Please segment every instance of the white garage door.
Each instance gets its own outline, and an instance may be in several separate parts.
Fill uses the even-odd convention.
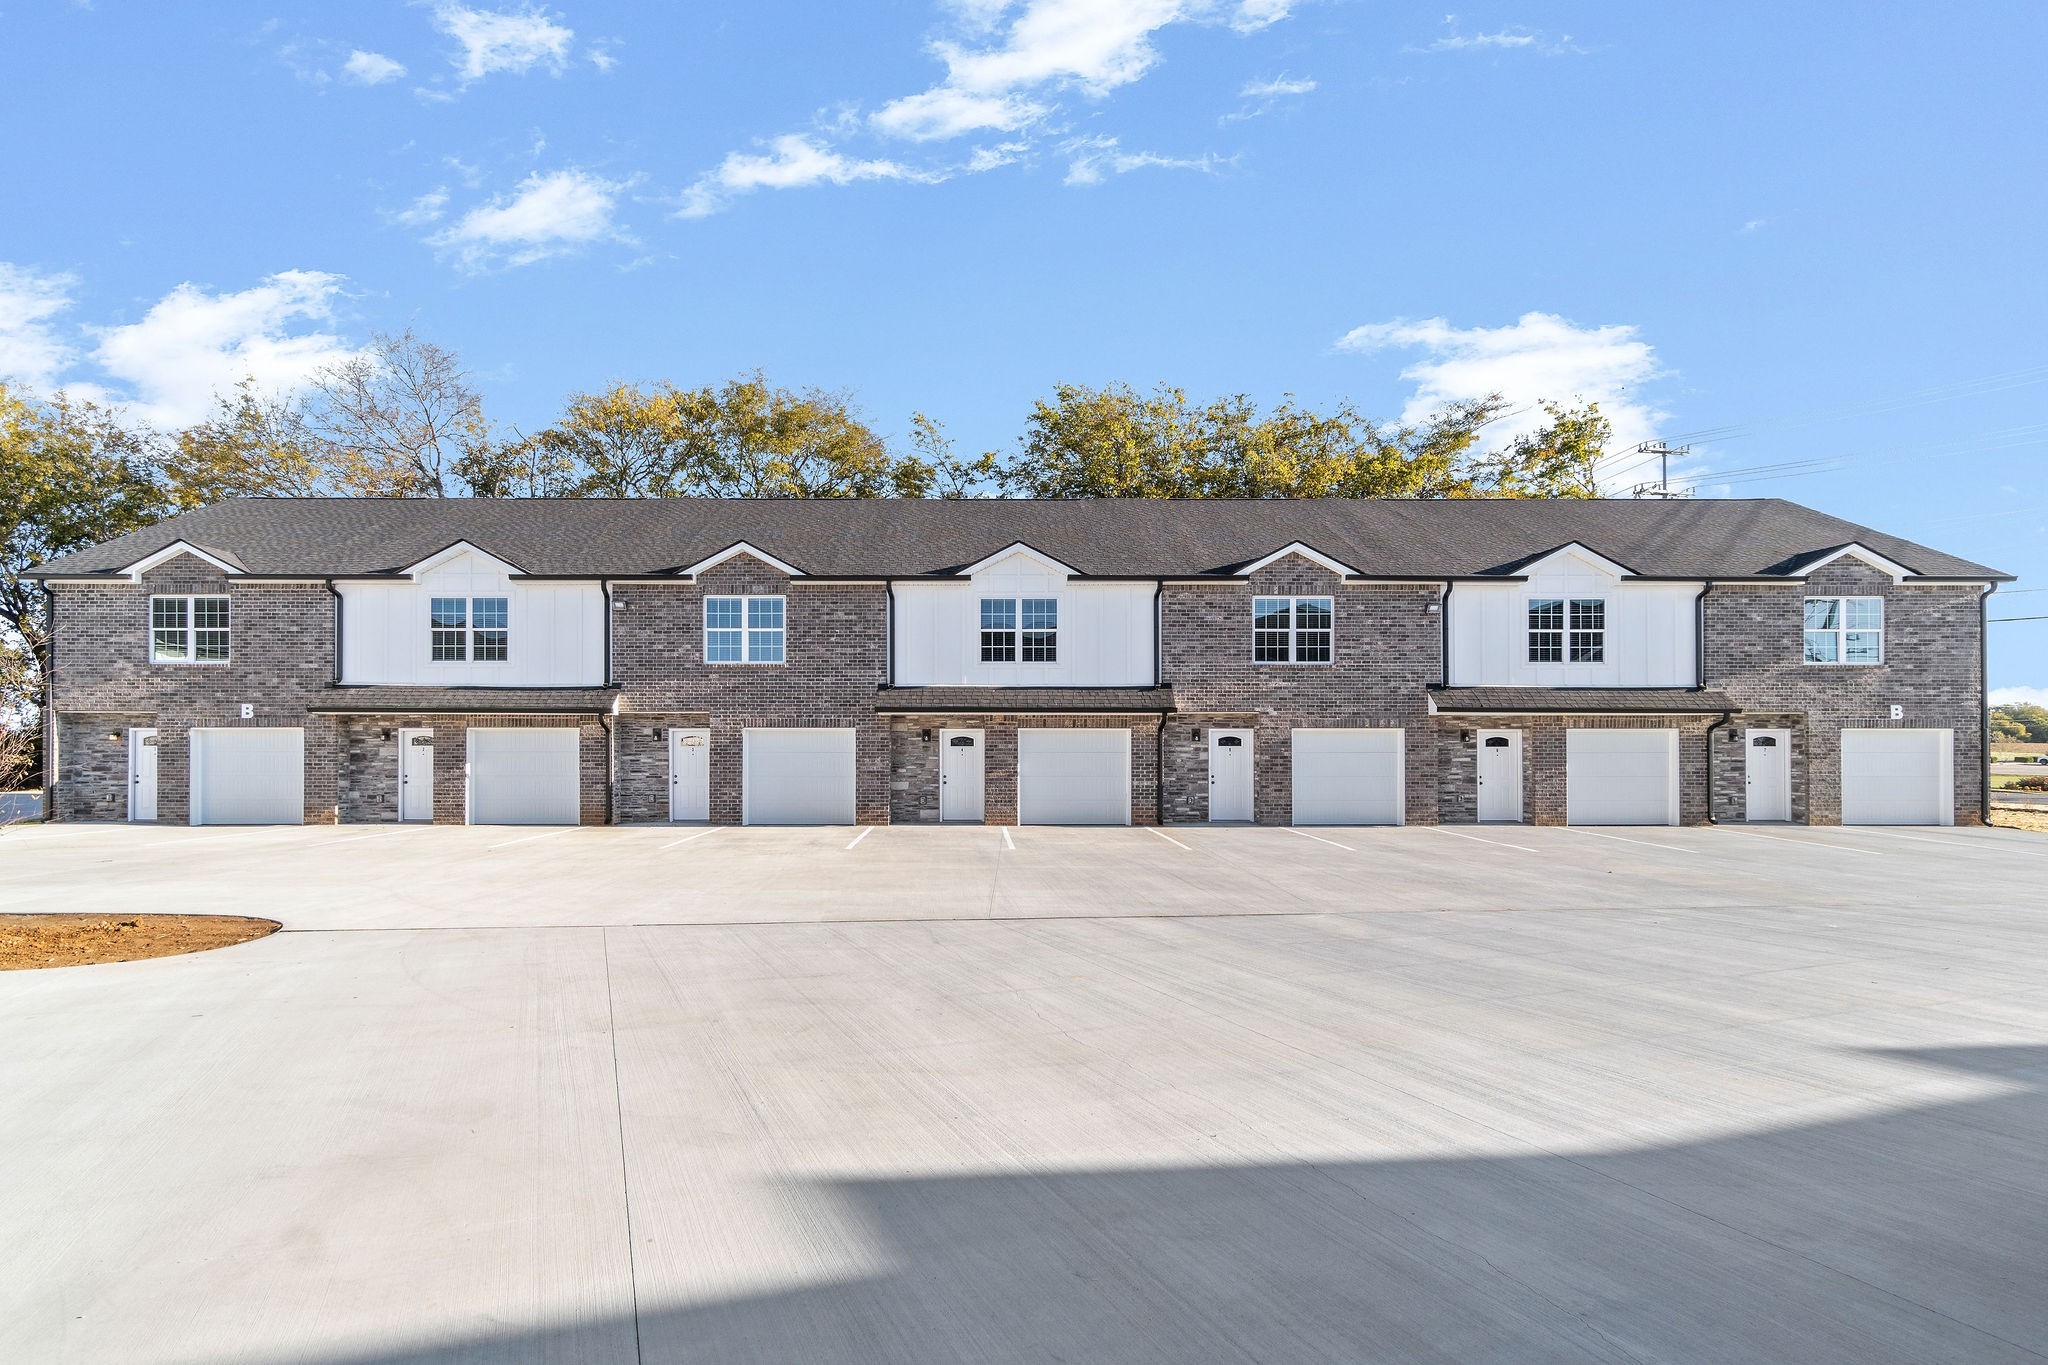
[[[1297,825],[1399,825],[1404,818],[1404,731],[1397,729],[1296,729],[1292,731],[1292,763],[1293,823]]]
[[[1953,823],[1953,731],[1929,729],[1845,729],[1842,733],[1841,817],[1845,824],[1937,825]]]
[[[1130,731],[1123,729],[1019,729],[1018,734],[1018,816],[1020,824],[1130,824]]]
[[[748,824],[785,824],[849,825],[856,823],[856,732],[852,729],[769,728],[744,730],[743,821]]]
[[[579,734],[575,728],[473,728],[468,731],[468,821],[473,825],[571,825],[579,823]]]
[[[304,738],[302,728],[194,728],[190,733],[192,764],[191,823],[212,825],[304,823]]]
[[[1676,825],[1679,821],[1678,764],[1678,731],[1669,729],[1572,729],[1567,731],[1567,821],[1578,825]]]

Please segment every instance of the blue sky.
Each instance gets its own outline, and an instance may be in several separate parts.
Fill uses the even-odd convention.
[[[1010,445],[1033,398],[1064,379],[1357,402],[1389,417],[1496,388],[1515,400],[1600,398],[1628,440],[1699,437],[1687,468],[1707,494],[1788,497],[1998,565],[2048,590],[2048,341],[2043,335],[2047,7],[2026,4],[1645,6],[1508,3],[1456,9],[1372,0],[881,0],[863,4],[386,3],[304,6],[46,1],[0,9],[12,189],[0,225],[0,375],[107,396],[162,423],[187,420],[245,372],[284,387],[368,338],[409,324],[464,355],[503,423],[539,427],[569,392],[618,379],[704,383],[759,366],[780,383],[851,389],[876,427],[899,435],[922,408],[971,450]],[[2048,621],[1993,627],[1993,685],[2048,687]],[[2048,615],[2046,592],[1999,598],[1993,616]]]

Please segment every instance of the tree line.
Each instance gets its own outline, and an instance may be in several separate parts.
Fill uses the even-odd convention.
[[[1595,404],[1544,403],[1541,429],[1506,441],[1492,435],[1511,409],[1499,396],[1449,405],[1419,422],[1375,421],[1346,401],[1320,410],[1287,397],[1266,410],[1242,394],[1198,402],[1178,387],[1060,384],[1032,405],[1013,451],[961,454],[938,420],[917,411],[899,439],[878,432],[846,392],[778,387],[757,371],[705,386],[619,383],[569,397],[554,422],[531,434],[495,421],[457,354],[410,331],[384,335],[291,394],[270,393],[250,379],[218,396],[203,419],[176,431],[157,430],[106,404],[0,386],[0,729],[34,725],[50,632],[42,590],[20,575],[34,564],[196,508],[237,496],[970,498],[1592,497],[1611,428]],[[0,771],[0,790],[26,776]]]

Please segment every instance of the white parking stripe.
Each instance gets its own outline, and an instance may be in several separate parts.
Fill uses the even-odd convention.
[[[573,827],[523,837],[487,846],[487,851],[532,841],[557,837],[573,831]]]
[[[1687,856],[1693,856],[1694,851],[1654,842],[1615,835],[1575,826],[1564,826],[1569,832],[1654,848],[1670,852],[1677,852]]]
[[[849,852],[866,838],[872,831],[874,827],[870,826],[862,829],[846,847]]]
[[[1307,833],[1299,829],[1291,827],[1283,827],[1287,832],[1320,842],[1348,851],[1357,851],[1351,847],[1323,837]]]
[[[1007,850],[1015,851],[1015,845],[1012,839],[1011,833],[1009,827],[1003,827],[1001,832],[1004,845]]]
[[[1541,850],[1505,841],[1491,839],[1447,829],[1439,825],[1428,827],[1441,834],[1457,837],[1499,848],[1505,848],[1540,854]]]
[[[1933,838],[1900,834],[1890,830],[1865,827],[1842,827],[1844,831],[1886,837],[1952,849],[1993,846],[2017,856],[2048,857],[2048,851],[2029,850],[2004,847],[2002,841],[1987,840],[1968,835],[1960,835],[1947,838]]]
[[[428,828],[426,824],[414,824],[406,828],[398,829],[331,840],[321,846],[328,847],[371,839],[386,838],[413,832],[414,830]]]
[[[1801,839],[1765,834],[1758,831],[1727,826],[1719,826],[1732,834],[1784,843],[1800,847],[1825,849],[1867,856],[1888,856],[1875,850],[1854,848],[1817,839]]]
[[[1186,851],[1193,851],[1189,846],[1166,835],[1155,827],[1146,826],[1142,828],[1171,844]]]
[[[719,832],[718,828],[712,828],[660,846],[656,851],[664,851],[711,835]]]
[[[166,840],[160,842],[141,845],[144,849],[188,846],[192,844],[240,838],[263,833],[275,833],[278,827],[265,826],[235,831],[231,833],[218,835]]]

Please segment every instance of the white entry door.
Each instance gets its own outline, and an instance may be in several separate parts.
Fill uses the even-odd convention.
[[[1488,823],[1519,823],[1523,817],[1522,731],[1517,730],[1483,730],[1478,733],[1477,780],[1477,820]]]
[[[1841,818],[1844,824],[1945,825],[1954,823],[1953,777],[1953,731],[1945,729],[1871,729],[1845,729],[1841,733]]]
[[[128,820],[132,822],[154,822],[157,816],[158,731],[152,727],[135,727],[128,730],[128,757],[129,785]]]
[[[1745,750],[1745,819],[1751,822],[1782,822],[1791,819],[1790,760],[1790,731],[1758,729],[1748,732]]]
[[[301,728],[223,727],[191,729],[191,823],[196,825],[299,824],[304,820],[304,732]]]
[[[1211,729],[1209,745],[1209,805],[1208,818],[1212,821],[1249,821],[1253,819],[1253,776],[1254,732],[1246,729]]]
[[[985,733],[978,729],[942,729],[940,767],[940,820],[979,823],[984,820]]]
[[[743,822],[750,825],[853,825],[857,819],[856,730],[849,728],[758,728],[743,731]]]
[[[670,820],[676,822],[700,822],[709,820],[710,732],[707,728],[670,728],[669,735],[670,802]]]
[[[434,732],[427,728],[403,728],[398,731],[400,788],[398,817],[401,822],[432,823],[433,817]]]
[[[1018,817],[1021,824],[1097,824],[1126,825],[1131,822],[1131,731],[1121,728],[1034,728],[1018,730]]]
[[[1295,729],[1292,733],[1292,823],[1299,825],[1400,825],[1404,819],[1404,733],[1401,729]]]
[[[469,767],[468,820],[470,824],[547,825],[576,825],[580,818],[579,779],[579,732],[576,728],[476,727],[467,730]]]
[[[1625,729],[1585,728],[1566,731],[1567,821],[1575,825],[1678,825],[1679,818],[1678,730],[1665,728]]]

